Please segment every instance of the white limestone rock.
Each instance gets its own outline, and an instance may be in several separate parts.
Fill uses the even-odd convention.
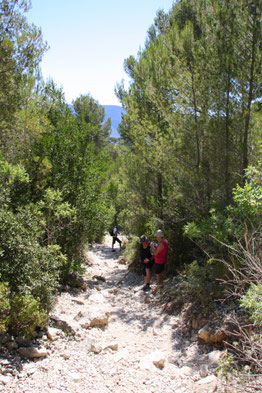
[[[104,296],[100,293],[96,293],[91,295],[90,295],[88,300],[91,302],[96,303],[100,303],[100,304],[105,302],[105,300]]]
[[[151,370],[153,369],[153,365],[158,368],[161,369],[163,369],[165,365],[165,360],[166,362],[165,356],[163,352],[159,350],[155,350],[155,351],[145,356],[140,360],[140,364],[139,365],[140,369],[144,370],[149,369],[147,370]]]
[[[11,381],[11,377],[10,376],[0,375],[0,385],[6,385]]]
[[[76,303],[80,305],[84,305],[85,304],[84,301],[78,298],[71,298],[71,301]]]
[[[63,330],[65,332],[70,334],[75,335],[78,329],[77,325],[71,319],[64,317],[62,318],[55,315],[51,315],[53,316],[50,316],[50,320],[52,327]]]
[[[223,357],[225,352],[223,351],[215,350],[211,352],[207,355],[208,357],[208,361],[209,359],[210,363],[215,364]]]
[[[123,256],[121,256],[118,260],[118,264],[126,265],[127,263],[127,259]]]
[[[211,375],[196,382],[195,385],[195,393],[214,393],[217,388],[218,380],[216,376],[215,375]]]
[[[214,329],[210,328],[207,326],[206,326],[199,330],[198,334],[199,338],[203,340],[204,342],[208,344],[215,343],[220,343],[226,339],[227,337],[225,332],[221,329]]]
[[[103,346],[104,351],[105,350],[110,349],[113,351],[118,351],[118,343],[109,343],[111,344],[107,344]]]
[[[192,376],[193,374],[194,373],[192,368],[187,366],[183,366],[183,367],[179,369],[179,375],[182,376]]]
[[[60,335],[60,331],[61,332],[59,329],[51,327],[48,327],[46,333],[47,336],[50,341],[54,341],[58,339]]]
[[[19,353],[21,357],[32,359],[37,358],[44,358],[48,356],[48,352],[45,349],[41,348],[40,349],[33,347],[20,347],[18,350]]]
[[[85,322],[81,323],[81,327],[86,329],[95,327],[99,327],[99,328],[107,326],[109,322],[109,318],[110,314],[111,313],[107,312],[104,314],[91,314],[88,319]]]

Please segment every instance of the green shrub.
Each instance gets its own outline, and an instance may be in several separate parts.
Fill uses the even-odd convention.
[[[43,235],[43,231],[40,222],[39,211],[32,205],[19,210],[16,214],[8,210],[1,209],[0,214],[0,230],[1,258],[0,271],[3,281],[8,282],[9,287],[12,294],[29,291],[35,298],[39,297],[41,304],[49,309],[51,305],[52,299],[59,276],[59,271],[65,263],[65,258],[61,253],[58,246],[41,246],[40,241]]]
[[[27,193],[28,189],[29,179],[28,175],[23,167],[19,165],[15,166],[10,164],[3,160],[0,155],[0,180],[1,186],[0,203],[0,207],[8,207],[15,211],[17,208],[25,203],[27,197]]]
[[[10,292],[9,291],[8,284],[6,283],[1,283],[0,281],[0,334],[7,331],[8,326],[9,322],[10,302],[9,299]]]
[[[197,301],[203,305],[207,305],[212,299],[219,297],[223,288],[220,285],[217,279],[221,268],[219,263],[213,260],[209,260],[201,265],[196,260],[190,264],[186,265],[183,271],[179,275],[179,279],[182,284],[185,293],[186,293],[195,301]]]
[[[241,307],[249,311],[250,316],[252,320],[253,321],[261,326],[262,326],[262,285],[260,282],[259,284],[251,283],[251,284],[246,294],[241,297],[240,302]]]
[[[141,264],[139,259],[140,257],[140,242],[138,236],[134,236],[129,239],[129,240],[124,251],[124,255],[125,257],[129,262],[129,269],[132,271],[140,272],[141,268]]]
[[[140,255],[140,242],[138,237],[136,236],[134,236],[130,238],[126,246],[126,248],[124,252],[124,256],[129,260],[131,261],[135,259],[138,259]]]
[[[49,188],[44,192],[43,198],[37,205],[43,216],[43,224],[45,232],[46,241],[48,245],[53,244],[60,244],[62,247],[63,241],[63,233],[65,229],[69,229],[76,221],[76,209],[71,207],[68,202],[63,202],[62,193],[58,190],[53,190]]]
[[[26,337],[32,337],[37,327],[43,328],[47,325],[48,319],[48,315],[46,311],[42,308],[41,304],[40,299],[36,299],[30,294],[22,294],[18,293],[12,298],[11,302],[11,306],[9,322],[11,332],[16,335],[23,335]]]

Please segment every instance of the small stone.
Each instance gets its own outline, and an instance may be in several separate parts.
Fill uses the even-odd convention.
[[[18,344],[14,341],[9,341],[11,342],[7,342],[5,345],[5,347],[9,350],[7,351],[11,351],[14,350],[18,348]]]
[[[88,300],[95,303],[104,303],[105,301],[105,299],[103,295],[99,293],[94,293],[96,294],[92,294],[91,297],[90,295]]]
[[[217,388],[217,377],[213,375],[212,375],[200,380],[195,383],[195,393],[214,393]]]
[[[47,357],[48,354],[46,350],[42,349],[38,349],[34,347],[22,347],[18,349],[20,356],[27,358],[36,358]]]
[[[28,376],[30,376],[34,374],[37,370],[36,368],[32,368],[26,371]]]
[[[153,328],[152,330],[152,334],[155,336],[159,335],[159,331],[157,329]]]
[[[204,378],[208,376],[208,366],[206,364],[202,364],[200,367],[200,374],[201,378]]]
[[[81,282],[81,288],[84,292],[85,291],[89,288],[88,287],[87,283],[83,282],[82,284]]]
[[[79,311],[78,313],[74,318],[74,320],[79,321],[80,319],[86,317],[84,316],[88,317],[88,314],[86,313],[81,312],[83,311]]]
[[[108,293],[116,295],[119,291],[119,289],[117,288],[112,289],[108,290]]]
[[[130,355],[129,354],[127,350],[124,350],[114,355],[114,360],[115,362],[119,362],[121,360],[129,358]]]
[[[66,360],[68,360],[70,357],[70,355],[65,353],[61,353],[60,356],[64,358]]]
[[[157,350],[143,357],[140,361],[140,367],[142,370],[149,369],[149,370],[152,369],[152,364],[161,369],[164,368],[165,364],[165,355],[159,350]]]
[[[95,279],[99,281],[106,282],[106,278],[103,276],[99,275],[95,275],[91,278],[94,279]]]
[[[72,301],[80,305],[84,305],[85,304],[84,301],[78,298],[71,298],[71,302]]]
[[[54,341],[58,339],[59,337],[60,330],[55,328],[49,327],[48,326],[46,333],[47,336],[49,340]]]
[[[146,304],[150,304],[151,300],[150,296],[148,294],[146,297],[145,295],[144,301]]]
[[[193,369],[191,367],[185,366],[180,369],[179,370],[179,375],[190,376],[194,375],[193,374]]]
[[[217,363],[221,358],[224,354],[224,352],[223,351],[215,350],[211,352],[207,355],[210,362],[213,363]]]
[[[73,373],[69,375],[70,379],[74,382],[77,383],[81,381],[82,379],[82,375],[79,373]]]
[[[204,342],[209,344],[212,343],[219,343],[225,340],[227,336],[226,335],[224,331],[220,329],[212,329],[206,326],[206,327],[203,328],[199,330],[198,334],[199,338],[203,340]]]
[[[108,325],[110,313],[108,312],[107,312],[104,314],[96,315],[89,317],[89,320],[81,324],[81,327],[84,328],[100,327],[104,327]]]
[[[0,384],[5,385],[7,385],[11,380],[12,379],[8,376],[0,375]]]
[[[126,265],[127,263],[127,261],[125,257],[123,256],[121,256],[118,260],[118,264]]]
[[[22,336],[18,336],[17,338],[16,336],[16,342],[20,345],[26,345],[28,344],[30,340],[27,338]]]
[[[51,315],[50,317],[50,321],[52,325],[52,327],[63,330],[64,331],[73,335],[75,335],[77,330],[77,327],[73,324],[71,320],[62,319],[62,318],[55,315]]]
[[[98,354],[102,351],[102,347],[98,344],[97,343],[93,343],[91,347],[91,351],[96,354]]]
[[[109,349],[113,350],[114,351],[118,351],[118,343],[111,343],[113,344],[109,344],[104,347],[104,350]]]

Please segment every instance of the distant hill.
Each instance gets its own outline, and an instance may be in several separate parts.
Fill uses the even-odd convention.
[[[113,105],[103,105],[103,106],[105,110],[105,121],[110,117],[111,117],[112,123],[112,130],[111,137],[115,138],[119,138],[119,134],[117,130],[118,126],[121,121],[121,114],[125,112],[124,111],[121,106]],[[74,110],[72,105],[68,105],[74,114],[75,114]]]
[[[110,117],[111,117],[112,123],[112,130],[111,137],[118,138],[119,138],[119,134],[117,130],[118,126],[121,121],[121,114],[125,112],[124,111],[121,106],[113,105],[103,105],[103,106],[105,110],[105,120],[106,120]]]

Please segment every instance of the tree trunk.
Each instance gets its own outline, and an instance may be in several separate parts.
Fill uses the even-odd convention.
[[[163,219],[163,183],[162,174],[159,172],[158,171],[157,178],[157,182],[158,194],[158,198],[159,214],[159,218],[162,219]]]
[[[257,5],[255,1],[254,4],[253,15],[252,38],[251,61],[249,73],[249,85],[248,98],[246,108],[245,122],[244,126],[243,145],[243,150],[242,173],[242,177],[244,181],[245,175],[245,171],[248,166],[248,141],[249,131],[251,112],[251,106],[253,98],[254,84],[254,76],[255,58],[256,54],[255,53],[255,47],[257,42],[256,37],[256,25],[257,9]]]
[[[226,206],[230,204],[231,198],[230,176],[229,169],[229,156],[230,134],[230,106],[229,108],[230,102],[230,93],[231,83],[230,72],[229,72],[227,77],[226,108],[225,130],[225,170],[224,174],[225,180],[225,204]]]

